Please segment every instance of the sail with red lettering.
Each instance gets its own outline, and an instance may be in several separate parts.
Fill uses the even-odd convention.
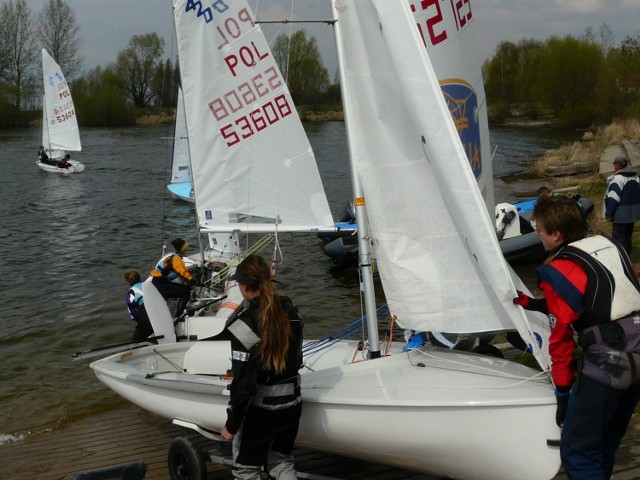
[[[60,158],[64,155],[64,151],[82,151],[76,114],[69,87],[60,67],[45,49],[42,49],[42,57],[43,79],[44,84],[43,111],[43,144],[52,158]]]
[[[422,42],[413,18],[406,18],[398,3],[382,0],[341,2],[336,5],[349,4],[344,10],[336,6],[339,20],[337,44],[340,64],[344,114],[348,132],[350,159],[364,193],[363,198],[371,241],[384,291],[391,312],[404,329],[456,333],[485,332],[516,328],[526,340],[538,345],[520,309],[512,304],[515,289],[509,268],[500,249],[493,224],[456,125],[427,50],[415,46]],[[548,364],[541,351],[535,350],[539,361],[546,370]],[[443,4],[441,8],[454,8],[450,3]]]
[[[423,2],[408,0],[421,36],[425,45],[448,107],[461,140],[468,160],[479,186],[489,213],[493,214],[495,207],[491,153],[486,102],[480,58],[478,51],[473,13],[470,0],[462,0],[458,2]]]
[[[265,38],[246,1],[202,3],[185,0],[174,0],[177,40],[188,133],[194,194],[201,232],[248,232],[309,231],[317,229],[332,229],[334,224],[312,150],[287,87]]]

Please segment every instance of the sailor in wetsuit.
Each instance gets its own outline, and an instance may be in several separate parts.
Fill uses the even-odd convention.
[[[601,235],[586,238],[587,225],[583,214],[574,199],[561,197],[546,197],[538,200],[532,215],[536,230],[546,250],[553,253],[552,259],[537,270],[539,287],[545,294],[545,299],[533,299],[520,292],[514,302],[526,309],[544,312],[549,316],[551,331],[548,347],[552,362],[552,374],[557,402],[556,423],[562,427],[561,442],[561,456],[565,471],[571,480],[603,480],[611,478],[616,453],[640,397],[640,287],[636,273],[625,250]],[[578,345],[573,338],[577,331]]]

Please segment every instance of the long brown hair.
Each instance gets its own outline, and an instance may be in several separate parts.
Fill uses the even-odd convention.
[[[286,366],[286,358],[292,333],[289,319],[277,295],[276,289],[271,277],[271,272],[265,260],[259,255],[253,254],[246,257],[236,268],[237,281],[246,285],[249,291],[259,291],[260,299],[259,322],[259,333],[261,338],[259,352],[263,367],[267,369],[272,369],[279,373],[283,372]]]

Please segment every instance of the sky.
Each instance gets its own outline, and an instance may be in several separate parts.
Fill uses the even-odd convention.
[[[596,30],[605,22],[614,33],[616,46],[625,36],[640,33],[640,0],[470,0],[475,22],[479,52],[482,61],[491,56],[501,41],[517,42],[522,39],[545,40],[552,36],[583,36],[588,26]],[[81,28],[79,36],[83,43],[81,51],[84,61],[85,70],[115,62],[118,52],[126,48],[131,36],[155,32],[165,38],[165,58],[177,54],[173,31],[172,0],[65,0],[75,13]],[[258,20],[280,20],[292,17],[306,20],[327,19],[331,17],[329,0],[249,0],[249,4],[257,13]],[[271,41],[277,33],[288,33],[291,27],[294,31],[304,27],[308,37],[315,37],[325,66],[332,80],[336,72],[336,54],[332,27],[322,24],[262,25],[267,41]],[[35,15],[40,12],[47,0],[26,0]],[[204,5],[212,0],[201,0]]]

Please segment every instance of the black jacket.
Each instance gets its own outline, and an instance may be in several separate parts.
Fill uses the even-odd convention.
[[[300,388],[298,371],[302,364],[302,334],[303,324],[297,309],[288,297],[279,297],[290,321],[293,337],[290,341],[286,359],[286,365],[283,373],[277,373],[273,370],[263,368],[259,353],[260,334],[258,320],[258,314],[260,306],[260,296],[250,300],[226,328],[231,336],[232,364],[233,378],[230,388],[231,397],[226,426],[228,431],[233,434],[237,433],[249,405],[272,410],[293,406],[300,402]]]

